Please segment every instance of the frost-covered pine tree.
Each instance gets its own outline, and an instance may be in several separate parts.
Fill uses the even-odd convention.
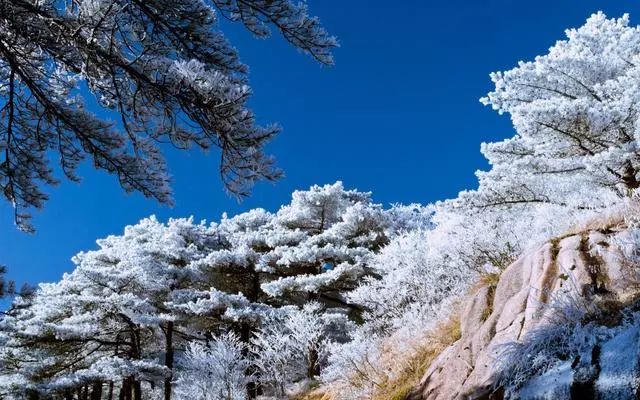
[[[283,354],[290,375],[287,381],[317,377],[323,364],[326,340],[345,341],[350,327],[345,309],[359,307],[349,302],[347,295],[370,271],[368,261],[388,240],[395,226],[390,213],[370,201],[370,194],[344,189],[341,182],[295,193],[292,203],[275,213],[257,209],[208,225],[195,223],[190,219],[174,219],[164,224],[151,217],[125,228],[124,233],[99,240],[97,249],[74,256],[76,268],[59,282],[40,286],[32,299],[18,298],[10,312],[0,321],[1,355],[0,391],[6,395],[46,397],[121,396],[126,400],[139,400],[149,396],[168,399],[179,390],[184,394],[186,378],[181,362],[187,354],[216,358],[214,348],[226,349],[231,336],[242,344],[240,352],[246,364],[246,396],[256,396],[261,389],[255,382],[271,387],[275,369],[266,369],[258,362],[263,356],[249,357],[250,348],[268,349],[263,345],[257,347],[256,336],[268,337],[272,346],[280,335],[284,341]],[[407,226],[406,217],[417,210],[394,208],[400,226]],[[218,378],[200,382],[203,387],[211,387]],[[315,297],[323,304],[305,305]],[[181,390],[175,386],[177,378],[183,382]]]
[[[313,186],[308,190],[294,192],[291,203],[282,207],[275,214],[258,208],[231,218],[224,217],[218,228],[224,244],[222,249],[210,253],[200,264],[215,279],[231,293],[241,291],[250,301],[271,304],[304,304],[311,300],[317,300],[338,307],[352,307],[346,301],[345,294],[357,286],[359,281],[370,273],[367,264],[368,257],[385,245],[396,226],[392,222],[396,216],[399,222],[397,227],[405,227],[407,215],[415,213],[424,216],[423,210],[413,208],[406,210],[401,207],[383,210],[381,206],[372,202],[370,194],[345,189],[341,181],[331,185]]]
[[[345,190],[341,181],[332,185],[314,186],[307,191],[295,191],[290,204],[281,208],[275,215],[275,225],[276,237],[280,239],[262,259],[262,264],[278,278],[262,285],[262,290],[271,296],[290,302],[304,303],[309,300],[316,300],[339,306],[353,307],[345,299],[344,294],[356,287],[361,279],[371,272],[367,267],[368,257],[388,242],[390,218],[380,205],[372,203],[370,194],[351,190]]]
[[[0,189],[4,198],[14,206],[16,222],[21,229],[30,230],[28,209],[42,207],[48,198],[41,186],[57,183],[48,155],[53,152],[66,179],[79,180],[75,172],[81,161],[88,157],[95,167],[116,175],[125,191],[136,191],[165,203],[171,203],[169,180],[158,144],[169,143],[180,149],[218,147],[221,151],[220,173],[227,189],[238,195],[245,195],[256,180],[277,178],[280,174],[263,150],[264,144],[278,132],[277,126],[259,127],[246,103],[251,91],[247,83],[247,67],[239,60],[237,52],[217,28],[218,20],[224,18],[241,23],[257,37],[267,37],[274,28],[290,43],[324,64],[332,64],[332,50],[338,44],[307,11],[307,4],[284,0],[133,0],[127,1],[105,0],[1,0],[0,5],[0,123]],[[110,117],[90,112],[87,107],[96,102]]]
[[[607,19],[604,14],[598,13],[591,16],[583,27],[566,30],[567,39],[556,43],[547,54],[536,57],[534,61],[522,62],[512,70],[491,74],[496,89],[481,101],[501,113],[509,113],[517,133],[514,137],[497,143],[483,144],[482,151],[492,165],[491,171],[478,173],[480,184],[479,190],[461,194],[461,203],[475,207],[518,207],[549,204],[576,209],[598,208],[605,207],[635,192],[640,186],[640,154],[638,149],[639,113],[638,97],[640,70],[640,29],[630,26],[627,14],[619,19]]]
[[[190,342],[203,342],[220,331],[230,329],[245,318],[252,318],[258,312],[242,293],[231,294],[215,288],[203,276],[198,261],[220,246],[216,227],[197,224],[188,219],[172,220],[165,225],[150,217],[125,229],[124,235],[114,236],[98,241],[99,249],[75,256],[76,269],[57,283],[41,285],[30,304],[10,313],[0,323],[3,336],[3,375],[0,387],[7,392],[21,395],[62,397],[77,391],[87,391],[97,398],[103,393],[121,396],[126,399],[141,400],[146,392],[169,400],[173,391],[175,354],[182,352]]]

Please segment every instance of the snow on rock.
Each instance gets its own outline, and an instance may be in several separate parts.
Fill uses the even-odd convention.
[[[636,325],[632,325],[625,328],[602,346],[599,362],[601,369],[599,376],[596,382],[597,391],[600,393],[606,393],[606,398],[612,400],[618,400],[635,399],[638,388],[638,374],[640,342],[640,326]]]
[[[521,400],[553,400],[561,398],[566,398],[570,396],[570,388],[573,381],[573,372],[570,362],[565,362],[560,365],[531,380],[521,389],[519,393]]]

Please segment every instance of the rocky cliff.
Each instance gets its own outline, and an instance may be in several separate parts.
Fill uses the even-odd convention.
[[[428,369],[419,385],[410,396],[411,400],[495,399],[505,398],[540,399],[636,398],[638,387],[638,352],[640,344],[640,331],[633,321],[638,290],[636,266],[623,255],[618,242],[625,229],[608,228],[580,233],[553,240],[523,256],[502,272],[496,285],[482,285],[466,299],[460,315],[462,337],[438,356]],[[556,325],[566,330],[568,325],[581,327],[585,334],[571,342],[566,337],[576,335],[574,330],[544,339],[543,333]],[[577,320],[563,321],[557,315],[569,302],[583,310]],[[531,370],[509,381],[523,365]],[[536,346],[525,346],[535,339],[544,341]],[[544,349],[544,357],[538,355]]]

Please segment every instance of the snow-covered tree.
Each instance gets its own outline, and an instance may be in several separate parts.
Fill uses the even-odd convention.
[[[350,324],[344,314],[332,312],[326,313],[320,303],[313,302],[306,304],[300,308],[293,306],[283,307],[278,313],[274,313],[261,329],[257,331],[252,340],[255,363],[259,372],[259,379],[273,390],[276,395],[283,396],[286,385],[303,379],[314,379],[319,376],[321,368],[325,363],[327,352],[331,343],[346,339],[342,336],[350,330]]]
[[[32,301],[19,300],[0,324],[2,339],[2,377],[0,387],[6,393],[64,397],[69,393],[108,393],[136,400],[150,395],[170,399],[180,368],[176,361],[192,346],[214,341],[221,335],[231,335],[242,343],[281,356],[288,372],[287,381],[318,376],[324,358],[326,341],[345,341],[350,328],[346,311],[361,307],[348,301],[348,293],[373,271],[368,265],[369,259],[394,235],[390,212],[371,202],[369,194],[344,189],[341,183],[295,192],[293,202],[275,213],[257,209],[209,225],[194,223],[192,219],[174,219],[163,225],[152,216],[124,229],[124,233],[99,240],[96,250],[81,253],[74,257],[76,268],[57,283],[40,285]],[[256,381],[271,386],[275,376],[261,367],[265,357],[257,356],[247,367],[247,375],[256,375]],[[279,350],[256,344],[256,335],[269,338],[267,346],[279,346],[276,338],[282,336],[284,348]],[[246,396],[256,396],[261,389],[249,379]],[[243,357],[248,357],[249,347],[243,347]],[[320,303],[304,306],[316,297]]]
[[[283,207],[276,213],[274,223],[277,236],[281,241],[273,243],[272,249],[264,255],[261,263],[279,279],[262,284],[262,290],[272,296],[287,302],[303,303],[309,300],[317,300],[340,306],[351,306],[345,301],[344,294],[356,287],[361,279],[370,273],[367,267],[367,261],[370,255],[388,242],[390,219],[381,206],[371,202],[370,194],[344,189],[342,182],[338,182],[332,185],[314,186],[308,191],[300,191],[294,192],[291,204]]]
[[[246,356],[246,344],[240,341],[234,333],[227,333],[215,338],[209,344],[197,343],[190,343],[179,362],[179,371],[175,391],[177,400],[243,400],[247,398],[246,386],[252,378],[247,373],[250,363]]]
[[[126,1],[104,0],[1,0],[0,5],[0,97],[4,100],[0,112],[0,188],[5,199],[14,206],[16,222],[21,229],[30,230],[28,209],[42,207],[48,196],[40,186],[57,182],[47,154],[55,152],[65,177],[75,181],[79,179],[75,172],[82,159],[90,158],[94,166],[115,174],[125,191],[136,191],[165,203],[171,203],[169,180],[158,144],[168,142],[180,149],[217,147],[221,149],[220,173],[227,189],[238,195],[245,195],[256,180],[277,178],[280,174],[263,150],[263,145],[279,131],[277,126],[259,127],[246,103],[251,91],[247,83],[247,67],[239,60],[237,52],[217,28],[218,19],[223,18],[241,23],[257,37],[267,37],[273,27],[290,43],[324,64],[332,64],[331,52],[337,43],[308,12],[306,4],[285,0],[136,0]],[[96,103],[118,123],[86,109],[90,103]]]
[[[425,339],[426,332],[433,327],[450,312],[451,308],[485,269],[497,269],[500,264],[515,257],[516,249],[510,249],[499,235],[494,235],[484,219],[476,218],[471,219],[440,206],[430,206],[431,213],[430,224],[432,228],[407,231],[394,237],[389,244],[370,258],[368,267],[374,272],[360,281],[360,286],[348,294],[348,301],[363,308],[363,321],[350,333],[349,340],[333,345],[322,378],[332,389],[337,398],[354,399],[371,398],[375,388],[392,379],[407,366],[402,361],[411,357]],[[486,241],[482,239],[483,235],[489,236]]]
[[[459,200],[464,204],[479,208],[496,207],[511,208],[549,204],[564,206],[574,209],[600,208],[605,207],[634,192],[640,187],[640,154],[638,150],[639,105],[638,101],[640,68],[640,29],[629,26],[628,15],[618,19],[607,19],[604,14],[598,13],[591,16],[583,27],[566,30],[567,39],[556,43],[547,54],[536,57],[534,61],[522,62],[513,70],[491,74],[496,89],[481,101],[501,113],[509,113],[517,133],[515,137],[496,143],[483,144],[482,151],[493,167],[487,172],[479,172],[480,188],[476,191],[462,193]]]
[[[341,181],[331,185],[313,186],[308,190],[294,192],[291,203],[282,207],[276,214],[258,208],[228,219],[225,215],[218,228],[223,245],[221,250],[212,252],[200,262],[203,271],[209,271],[210,276],[216,276],[227,291],[234,293],[240,291],[251,301],[273,304],[303,304],[314,299],[336,307],[351,307],[346,301],[345,294],[357,286],[359,281],[371,272],[367,269],[367,259],[382,247],[394,233],[393,219],[399,207],[384,211],[380,205],[372,203],[370,194],[345,189]],[[405,229],[406,221],[397,225],[398,229]],[[420,210],[412,208],[413,212],[425,214]],[[409,212],[403,211],[403,221]]]
[[[370,265],[382,279],[369,277],[349,296],[351,301],[362,306],[365,310],[366,331],[371,333],[388,334],[400,328],[415,324],[428,326],[438,314],[446,300],[456,296],[471,284],[478,274],[465,264],[453,262],[453,258],[431,243],[430,234],[434,232],[417,230],[399,236],[374,257]]]
[[[206,341],[206,334],[215,333],[229,321],[229,326],[253,316],[251,303],[241,294],[228,293],[210,286],[201,273],[197,262],[219,246],[215,226],[196,225],[189,219],[172,220],[166,225],[160,223],[153,217],[126,228],[123,236],[111,236],[98,242],[100,249],[75,256],[76,269],[58,283],[41,285],[31,304],[2,319],[2,330],[8,338],[4,345],[7,373],[19,373],[28,384],[17,387],[10,382],[8,390],[31,390],[49,395],[61,394],[91,386],[93,391],[100,393],[105,384],[111,394],[116,389],[127,399],[141,400],[144,393],[162,385],[165,400],[171,397],[175,354],[193,340]],[[26,347],[42,353],[41,358],[19,357],[20,350]],[[148,382],[150,387],[142,387]]]

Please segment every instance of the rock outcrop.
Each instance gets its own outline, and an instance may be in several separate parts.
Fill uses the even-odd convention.
[[[504,397],[502,390],[496,383],[496,374],[505,345],[522,340],[530,331],[550,323],[553,307],[548,306],[557,295],[575,295],[588,301],[611,302],[617,304],[627,304],[637,291],[634,267],[623,261],[620,252],[611,239],[616,232],[610,230],[586,232],[551,241],[538,249],[523,256],[503,271],[496,286],[479,287],[465,302],[460,315],[462,337],[440,354],[430,366],[419,385],[409,397],[413,400],[491,399],[500,399]],[[573,371],[579,363],[570,359],[563,370],[546,372],[555,374],[551,380],[554,384],[538,391],[530,396],[523,392],[521,398],[584,398],[595,397],[582,392],[582,397],[575,395],[578,383]],[[591,381],[608,379],[604,374],[613,368],[601,364],[617,359],[614,342],[607,347],[606,343],[595,349],[591,362],[596,363]],[[627,370],[637,371],[639,341],[637,337],[625,337],[636,346],[631,348]],[[623,395],[614,398],[636,398],[637,377],[620,384],[630,386],[622,391]],[[560,394],[561,386],[575,393]],[[637,330],[626,335],[638,335]]]

